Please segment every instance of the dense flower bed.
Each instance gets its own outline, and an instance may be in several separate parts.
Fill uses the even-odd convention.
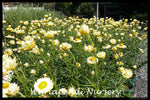
[[[5,32],[3,40],[3,55],[2,59],[3,65],[3,97],[119,97],[132,96],[126,94],[126,91],[132,88],[130,82],[133,78],[135,69],[139,66],[135,64],[137,55],[144,53],[143,48],[139,48],[139,43],[147,38],[146,32],[148,28],[146,23],[149,21],[144,22],[134,19],[121,19],[118,21],[116,21],[111,18],[99,18],[96,25],[96,17],[88,19],[84,18],[81,19],[77,17],[73,18],[71,17],[62,19],[56,18],[52,18],[50,13],[49,15],[45,15],[43,19],[39,20],[25,21],[19,21],[19,26],[15,27],[16,26],[6,25],[7,20],[3,20],[3,32]]]

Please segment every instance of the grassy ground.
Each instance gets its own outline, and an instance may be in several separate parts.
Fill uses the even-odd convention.
[[[17,6],[16,5],[17,9],[6,10],[4,11],[5,19],[7,22],[6,26],[7,25],[12,25],[13,28],[17,27],[19,25],[19,21],[29,21],[29,22],[33,20],[38,20],[42,19],[44,15],[51,13],[52,14],[52,18],[58,18],[62,19],[66,16],[64,15],[60,12],[54,11],[49,11],[44,9],[38,8],[40,9],[34,9],[39,7],[34,7],[27,4],[23,6]]]

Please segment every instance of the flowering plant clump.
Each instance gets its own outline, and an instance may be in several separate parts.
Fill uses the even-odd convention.
[[[12,26],[7,24],[7,19],[3,21],[3,32],[5,32],[4,37],[2,42],[3,46],[3,54],[2,58],[3,68],[3,97],[35,97],[39,98],[64,97],[81,97],[123,97],[132,96],[126,92],[131,89],[132,84],[129,84],[134,77],[134,73],[135,69],[139,67],[140,61],[136,63],[138,53],[139,54],[145,54],[144,50],[138,45],[147,38],[147,22],[141,22],[138,20],[131,18],[128,22],[128,19],[121,19],[118,21],[116,21],[112,18],[98,18],[96,25],[96,17],[90,18],[91,19],[84,18],[80,18],[77,16],[73,18],[72,17],[61,19],[53,17],[51,13],[43,16],[42,20],[36,20],[26,21],[20,20],[18,26]],[[112,91],[112,93],[108,93],[108,91]]]

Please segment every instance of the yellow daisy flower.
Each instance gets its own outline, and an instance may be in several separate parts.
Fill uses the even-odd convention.
[[[123,77],[127,79],[131,78],[133,75],[133,73],[131,69],[124,69],[122,72]]]
[[[70,50],[71,47],[72,49],[72,45],[66,42],[62,43],[60,46],[60,50],[64,51],[69,50]]]
[[[88,26],[84,24],[83,24],[80,29],[80,31],[79,29],[80,34],[84,35],[88,35],[90,31]]]

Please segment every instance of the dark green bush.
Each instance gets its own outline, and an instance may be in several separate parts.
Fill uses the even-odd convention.
[[[43,2],[42,7],[44,7],[44,9],[48,10],[52,10],[53,6],[53,3],[44,3]]]
[[[133,14],[130,16],[139,20],[143,21],[148,19],[148,13],[136,13],[138,14]]]

